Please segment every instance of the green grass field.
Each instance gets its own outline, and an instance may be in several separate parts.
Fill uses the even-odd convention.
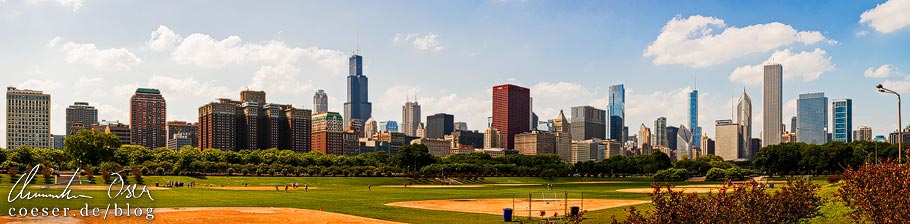
[[[153,203],[147,198],[109,200],[105,191],[73,190],[73,194],[93,195],[94,199],[69,200],[45,199],[19,200],[13,203],[4,203],[2,211],[4,217],[9,208],[51,206],[78,209],[88,202],[90,206],[106,206],[109,202],[124,203],[129,202],[131,207],[153,207],[157,208],[180,207],[282,207],[320,210],[392,221],[411,223],[502,223],[502,217],[495,215],[427,210],[388,206],[383,205],[391,202],[442,199],[512,198],[514,194],[526,196],[528,192],[546,191],[546,186],[510,186],[455,188],[404,188],[376,187],[382,185],[402,185],[406,179],[394,177],[359,177],[355,178],[335,177],[203,177],[145,176],[145,184],[153,186],[156,181],[162,184],[167,180],[177,180],[185,182],[197,181],[197,186],[242,186],[245,181],[251,187],[259,186],[272,187],[279,183],[281,191],[241,191],[198,188],[178,188],[152,191]],[[490,177],[472,184],[521,183],[539,184],[554,183],[554,191],[584,192],[585,199],[618,199],[649,200],[646,194],[617,192],[618,189],[650,187],[650,178],[560,178],[550,181],[539,178],[521,177]],[[845,216],[848,209],[842,205],[830,203],[821,209],[825,216],[811,220],[815,223],[839,223],[850,222]],[[611,216],[624,217],[627,206],[590,212],[586,216],[590,223],[609,223]],[[284,192],[284,185],[292,182],[305,183],[314,188],[308,192],[298,191]],[[822,194],[829,198],[836,188],[817,178],[816,183],[823,185]],[[0,192],[9,193],[12,185],[6,175],[2,175]],[[568,183],[580,181],[623,181],[628,183],[578,184]],[[716,184],[720,182],[680,182],[675,185],[706,184]],[[59,194],[60,190],[37,189],[33,192]],[[650,209],[650,205],[637,205],[642,209]],[[367,189],[368,183],[373,185],[372,192]],[[43,185],[40,178],[34,186]],[[516,214],[517,218],[523,215]]]

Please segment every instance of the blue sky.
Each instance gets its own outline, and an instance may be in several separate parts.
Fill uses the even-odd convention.
[[[222,97],[239,99],[239,89],[266,89],[269,101],[312,109],[312,95],[318,89],[324,89],[330,97],[330,110],[342,112],[344,102],[346,63],[356,39],[365,63],[365,74],[370,77],[370,93],[375,120],[401,120],[401,106],[407,97],[417,96],[425,114],[445,112],[454,114],[457,121],[467,121],[470,129],[484,129],[490,112],[490,87],[496,84],[512,83],[531,88],[535,112],[545,120],[573,106],[590,105],[605,109],[608,85],[624,83],[627,90],[627,124],[634,132],[641,123],[651,127],[655,118],[665,116],[671,125],[684,124],[686,115],[686,93],[697,85],[701,94],[700,123],[707,135],[713,137],[713,120],[730,118],[731,94],[737,96],[745,89],[753,99],[754,133],[761,131],[761,86],[755,68],[772,59],[784,65],[784,115],[786,122],[795,112],[798,93],[825,92],[829,99],[848,98],[854,99],[854,126],[871,125],[875,134],[885,134],[896,127],[893,97],[874,92],[874,84],[883,83],[900,92],[910,92],[910,52],[910,4],[907,0],[873,1],[377,1],[216,1],[0,0],[0,84],[42,90],[52,94],[52,133],[63,133],[66,106],[84,100],[99,108],[99,119],[128,121],[128,99],[137,86],[160,88],[168,103],[168,120],[197,120],[197,107]]]

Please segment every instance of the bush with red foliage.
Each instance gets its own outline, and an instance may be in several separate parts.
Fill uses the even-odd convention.
[[[857,222],[867,223],[910,223],[910,187],[910,166],[896,163],[867,164],[858,169],[848,169],[844,172],[842,185],[836,194],[836,198],[852,209],[849,216]]]
[[[653,192],[649,194],[655,211],[644,213],[632,207],[627,210],[629,213],[625,221],[620,221],[613,217],[613,223],[683,223],[712,223],[800,223],[819,215],[819,207],[825,203],[817,193],[820,186],[809,181],[795,180],[783,185],[777,193],[767,190],[765,185],[754,181],[743,184],[734,184],[728,181],[721,188],[719,192],[702,195],[675,190],[668,184],[664,189],[657,183],[652,184]]]

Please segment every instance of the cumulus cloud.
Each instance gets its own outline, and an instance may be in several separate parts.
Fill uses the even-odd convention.
[[[413,45],[416,49],[423,50],[440,51],[446,48],[440,43],[436,34],[430,32],[426,34],[412,33],[404,35],[400,34],[396,34],[393,38],[393,43],[409,43]]]
[[[63,7],[72,8],[72,12],[77,12],[83,5],[84,4],[83,0],[55,0],[56,3]],[[49,0],[31,0],[29,2],[34,4],[46,2]]]
[[[21,89],[29,89],[33,90],[44,91],[45,93],[52,92],[55,90],[64,86],[64,83],[56,81],[51,80],[33,79],[29,79],[25,81],[14,86]]]
[[[178,96],[185,96],[189,95],[211,99],[218,98],[228,97],[233,91],[227,87],[216,85],[214,81],[199,82],[192,77],[178,78],[167,76],[156,75],[149,79],[148,87],[160,89],[165,95]]]
[[[897,76],[898,75],[896,71],[892,70],[892,65],[888,64],[886,64],[878,67],[879,68],[871,67],[867,68],[864,73],[864,77],[871,78],[887,78],[893,75]]]
[[[314,47],[303,48],[297,47],[289,47],[286,43],[274,40],[256,43],[247,43],[237,36],[230,36],[221,40],[217,40],[206,34],[194,33],[183,39],[171,52],[171,58],[179,64],[186,64],[209,68],[219,68],[231,65],[254,63],[272,65],[279,65],[294,64],[309,60],[319,65],[324,69],[335,74],[341,74],[345,68],[346,59],[345,54],[339,51]]]
[[[551,98],[563,100],[566,100],[579,97],[588,95],[590,92],[587,88],[582,85],[577,83],[567,82],[541,82],[529,88],[532,90],[532,96],[536,99],[547,98]]]
[[[135,54],[124,48],[118,48],[98,49],[95,44],[87,43],[89,44],[75,43],[71,41],[62,45],[60,49],[64,54],[64,60],[70,64],[78,64],[91,66],[100,70],[127,71],[142,62]],[[47,44],[47,46],[56,48],[63,39],[56,37]]]
[[[910,0],[891,0],[878,5],[874,8],[866,11],[861,14],[859,22],[868,25],[878,32],[883,33],[889,33],[906,27],[910,27],[910,6]]]
[[[256,72],[249,87],[252,89],[266,89],[280,93],[297,94],[307,93],[315,89],[310,81],[301,82],[299,79],[300,77],[300,69],[294,66],[288,65],[278,65],[276,66],[263,66]]]
[[[91,78],[83,76],[79,78],[79,79],[75,84],[75,86],[83,87],[92,86],[102,83],[104,79],[100,77]]]
[[[421,113],[423,117],[437,113],[446,113],[453,114],[456,121],[464,121],[468,123],[469,128],[482,131],[486,129],[487,123],[487,117],[492,114],[491,106],[492,102],[488,94],[491,94],[491,90],[485,88],[483,91],[475,91],[475,93],[485,93],[488,95],[475,95],[469,96],[453,93],[448,93],[444,91],[432,91],[428,92],[418,87],[401,85],[397,85],[386,89],[384,93],[374,102],[374,105],[403,105],[408,98],[413,101],[416,95],[421,106]],[[400,106],[392,106],[388,107],[374,107],[374,117],[384,117],[385,119],[400,120],[401,113]]]
[[[910,81],[904,80],[887,80],[882,83],[883,86],[887,88],[903,94],[906,93],[910,93]]]
[[[152,32],[149,39],[146,43],[147,47],[154,51],[165,51],[172,50],[182,39],[182,37],[164,25],[160,25],[157,30]]]
[[[778,63],[782,65],[784,70],[783,73],[785,80],[790,80],[799,79],[803,81],[812,81],[818,79],[822,74],[835,70],[835,65],[831,63],[831,58],[826,55],[826,51],[817,48],[812,51],[804,51],[797,53],[792,52],[788,49],[778,51],[771,55],[766,61],[761,64],[741,66],[736,68],[728,78],[732,81],[752,85],[760,85],[763,80],[763,67],[765,64]]]
[[[752,25],[744,27],[728,27],[722,19],[697,15],[686,18],[676,17],[672,19],[665,25],[655,41],[650,44],[643,54],[644,57],[654,57],[652,63],[656,65],[675,64],[685,65],[691,67],[706,67],[726,62],[730,60],[757,53],[767,52],[784,47],[799,43],[806,45],[810,45],[822,42],[835,45],[837,41],[829,40],[817,31],[798,31],[791,26],[777,22]]]

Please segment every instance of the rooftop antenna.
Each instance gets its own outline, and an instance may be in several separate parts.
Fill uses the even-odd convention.
[[[353,47],[353,54],[358,55],[360,51],[359,46],[359,41],[358,43],[359,36],[356,30],[355,30],[354,34]]]

